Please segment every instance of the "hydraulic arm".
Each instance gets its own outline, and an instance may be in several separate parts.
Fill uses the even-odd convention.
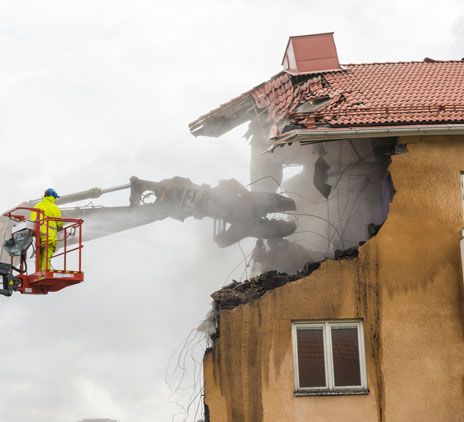
[[[199,219],[210,216],[214,221],[214,241],[221,247],[229,246],[246,237],[253,237],[263,239],[280,238],[288,236],[296,230],[295,221],[268,217],[269,214],[282,213],[296,210],[294,200],[275,193],[249,191],[235,179],[220,181],[215,188],[207,184],[197,185],[187,178],[175,177],[155,182],[132,177],[129,184],[107,189],[94,188],[87,191],[63,196],[55,202],[59,205],[98,197],[105,193],[130,188],[129,206],[115,207],[98,207],[92,206],[68,208],[62,208],[63,216],[69,218],[83,218],[87,224],[83,240],[89,240],[132,228],[170,217],[182,221],[190,216]]]

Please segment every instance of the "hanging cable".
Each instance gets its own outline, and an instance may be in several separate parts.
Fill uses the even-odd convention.
[[[262,180],[267,178],[271,178],[277,185],[279,187],[280,193],[282,193],[282,189],[281,185],[277,180],[275,177],[268,175],[266,176],[264,176],[258,179],[253,181],[246,185],[247,187],[252,185]]]
[[[328,224],[333,227],[333,228],[341,238],[341,235],[337,228],[331,222],[325,218],[312,214],[300,213],[296,213],[284,212],[284,214],[300,216],[304,216],[316,218],[320,219],[324,221]]]

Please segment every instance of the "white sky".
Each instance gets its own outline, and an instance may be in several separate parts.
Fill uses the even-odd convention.
[[[53,186],[60,194],[127,183],[131,175],[152,180],[181,175],[197,183],[215,184],[218,179],[235,177],[245,184],[248,179],[248,148],[240,128],[218,139],[194,139],[189,133],[187,123],[280,71],[280,62],[289,36],[334,31],[341,63],[434,59],[461,59],[464,55],[464,7],[460,0],[418,1],[205,0],[168,2],[154,1],[42,1],[0,0],[0,139],[1,209],[7,209],[24,200],[37,198],[45,188]],[[209,310],[209,294],[223,285],[227,275],[243,258],[238,246],[219,250],[211,240],[212,222],[189,219],[185,223],[169,220],[89,243],[85,247],[86,283],[43,297],[16,296],[0,299],[2,347],[0,362],[0,421],[5,422],[72,422],[91,417],[109,417],[126,422],[169,421],[178,409],[169,402],[169,390],[164,381],[165,366],[176,347]],[[105,200],[107,204],[125,204],[127,192]],[[244,270],[242,265],[232,276],[238,280]],[[254,242],[243,242],[246,254]]]

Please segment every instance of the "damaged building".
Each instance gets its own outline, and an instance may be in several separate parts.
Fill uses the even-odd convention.
[[[275,218],[295,222],[295,231],[283,237],[258,238],[252,256],[253,276],[243,282],[233,282],[213,294],[214,318],[213,343],[204,356],[205,417],[213,422],[340,421],[458,421],[464,418],[464,371],[463,278],[460,246],[463,224],[464,116],[464,61],[438,61],[428,58],[420,62],[377,63],[340,65],[332,33],[290,37],[282,61],[283,70],[265,82],[197,119],[189,128],[194,135],[218,137],[241,124],[249,122],[245,136],[251,144],[251,190],[278,193],[295,201],[296,210],[278,214]]]

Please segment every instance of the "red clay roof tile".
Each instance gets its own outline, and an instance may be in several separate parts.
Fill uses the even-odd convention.
[[[215,110],[201,117],[191,125],[191,129],[201,118],[204,125],[209,118],[221,113],[221,108],[238,101],[245,96],[251,96],[257,108],[267,111],[267,122],[276,123],[290,119],[306,118],[310,115],[316,116],[324,125],[334,126],[355,126],[389,124],[435,123],[464,121],[464,61],[444,61],[440,62],[407,62],[358,64],[344,65],[345,70],[336,72],[327,72],[302,78],[291,77],[283,72]],[[312,113],[298,113],[297,108],[308,100],[326,98],[330,101]]]

